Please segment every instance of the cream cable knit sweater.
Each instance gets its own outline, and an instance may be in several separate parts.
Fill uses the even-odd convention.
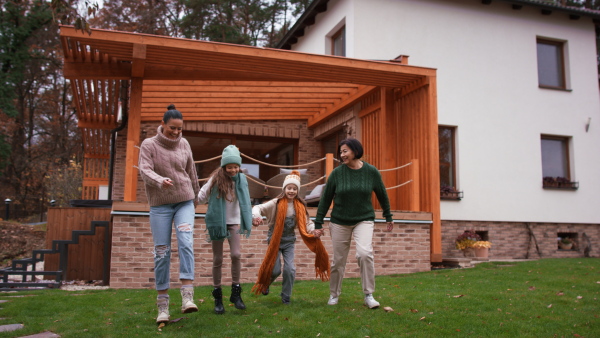
[[[183,138],[181,133],[177,140],[172,140],[164,136],[162,126],[159,126],[157,135],[151,138],[146,139],[141,143],[138,166],[140,174],[145,184],[146,193],[150,206],[177,203],[190,200],[194,200],[200,190],[196,171],[190,146],[187,140]],[[172,180],[173,186],[166,188],[162,188],[162,182],[168,178]]]

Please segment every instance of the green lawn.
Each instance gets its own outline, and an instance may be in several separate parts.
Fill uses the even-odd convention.
[[[0,332],[0,337],[20,337],[49,330],[63,337],[146,337],[152,336],[175,337],[264,337],[268,336],[295,337],[393,337],[400,336],[439,337],[444,336],[505,337],[600,337],[600,259],[592,258],[571,259],[548,259],[515,263],[503,262],[480,263],[475,268],[440,270],[413,274],[377,277],[377,289],[375,296],[381,303],[381,309],[371,310],[363,306],[359,279],[344,279],[343,293],[337,306],[327,306],[328,284],[317,281],[296,281],[291,305],[282,305],[279,297],[280,283],[276,281],[267,297],[250,294],[251,285],[244,285],[244,300],[248,309],[244,311],[237,310],[227,302],[225,315],[214,315],[210,287],[197,287],[195,297],[198,301],[200,312],[183,315],[179,313],[180,299],[178,288],[171,290],[171,319],[175,320],[159,330],[155,323],[155,290],[101,290],[79,291],[47,290],[10,293],[0,293],[0,298],[10,302],[0,304],[0,325],[22,323],[26,328],[12,332]],[[230,287],[224,289],[228,301]],[[391,307],[394,311],[386,312],[382,307]]]

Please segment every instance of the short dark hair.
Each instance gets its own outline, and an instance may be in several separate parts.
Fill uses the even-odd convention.
[[[162,122],[166,123],[172,119],[178,119],[183,120],[183,117],[181,112],[177,110],[176,109],[174,104],[170,104],[167,108],[167,110],[164,114]]]
[[[340,152],[341,146],[345,145],[352,150],[354,154],[356,159],[360,159],[363,155],[363,147],[362,145],[357,139],[353,138],[348,138],[341,141],[338,147],[338,158],[341,160]]]

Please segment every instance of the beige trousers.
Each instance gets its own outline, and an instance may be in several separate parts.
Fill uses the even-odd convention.
[[[333,262],[331,267],[330,290],[330,295],[334,297],[339,297],[345,270],[348,255],[350,248],[351,240],[354,239],[356,247],[356,256],[360,270],[362,285],[364,294],[370,294],[374,292],[375,288],[375,277],[374,258],[372,242],[374,225],[374,221],[363,221],[352,226],[340,225],[334,223],[330,223],[329,228],[333,246]]]

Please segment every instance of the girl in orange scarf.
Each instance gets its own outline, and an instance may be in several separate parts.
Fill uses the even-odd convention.
[[[310,220],[306,208],[306,203],[297,195],[300,188],[300,175],[298,171],[293,171],[285,179],[283,185],[283,191],[278,197],[263,204],[253,207],[253,226],[262,225],[262,216],[266,216],[269,228],[268,237],[268,247],[259,271],[257,281],[251,290],[256,294],[261,293],[266,296],[269,292],[269,286],[281,273],[281,255],[283,259],[283,282],[281,295],[283,304],[290,304],[293,284],[295,279],[294,248],[296,239],[294,229],[297,228],[306,246],[316,254],[315,263],[316,276],[323,281],[329,281],[330,264],[327,252],[319,238],[313,235],[314,223]]]

